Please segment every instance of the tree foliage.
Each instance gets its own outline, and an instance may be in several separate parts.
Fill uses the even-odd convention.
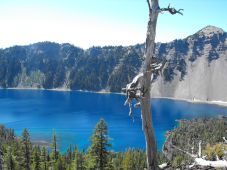
[[[111,144],[109,143],[108,130],[106,122],[102,119],[97,123],[97,124],[93,134],[91,138],[91,145],[88,151],[87,157],[89,161],[88,163],[88,167],[91,169],[96,169],[103,170],[108,168],[108,164],[109,158],[110,152],[109,154],[108,148],[111,147]]]
[[[24,129],[23,134],[22,132],[21,143],[21,147],[22,161],[22,165],[23,169],[28,170],[32,169],[31,168],[31,157],[32,153],[31,155],[32,145],[30,140],[30,136],[29,133],[27,129]]]
[[[51,148],[47,148],[47,146],[40,146],[36,144],[32,144],[28,130],[25,128],[20,138],[16,137],[12,129],[7,129],[3,126],[0,126],[0,132],[1,146],[0,148],[3,152],[3,161],[4,170],[70,170],[123,170],[127,167],[127,170],[139,170],[145,167],[146,157],[144,150],[134,149],[130,149],[125,152],[114,152],[110,151],[111,146],[110,141],[108,134],[108,128],[106,123],[102,118],[97,124],[91,137],[91,143],[90,147],[86,150],[78,150],[77,146],[73,147],[71,144],[65,153],[60,153],[58,150],[57,140],[57,136],[55,132],[53,132]]]

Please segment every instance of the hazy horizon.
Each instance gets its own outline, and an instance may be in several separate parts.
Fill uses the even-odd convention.
[[[140,43],[138,43],[127,45],[93,45],[89,47],[85,48],[81,47],[76,44],[74,44],[66,42],[60,43],[61,42],[51,41],[46,40],[44,41],[33,42],[26,44],[16,44],[6,47],[0,47],[0,49],[4,49],[16,46],[27,46],[32,45],[38,43],[43,43],[47,42],[51,43],[64,44],[69,44],[82,49],[85,50],[86,50],[93,47],[99,47],[103,48],[101,47],[116,46],[124,46],[122,47],[132,46],[139,45],[145,43],[145,41]],[[167,42],[166,43],[176,40],[177,39],[172,39],[174,40],[171,40]],[[183,37],[183,39],[189,36],[191,35],[187,35],[186,37]],[[166,42],[155,42],[158,43],[164,43]],[[200,30],[206,27],[205,25],[204,27],[200,29]],[[225,29],[224,31],[226,32]],[[219,28],[218,26],[217,28]]]
[[[1,22],[0,33],[0,48],[5,48],[17,45],[25,45],[47,41],[59,43],[69,43],[80,48],[87,49],[93,46],[128,46],[143,43],[145,42],[148,17],[148,12],[146,0],[122,0],[118,2],[115,0],[99,0],[95,1],[89,0],[51,0],[47,1],[43,0],[13,0],[9,1],[0,1],[0,18]],[[227,18],[227,13],[224,12],[227,5],[227,1],[221,0],[217,3],[212,0],[203,1],[189,0],[170,0],[168,1],[160,0],[160,7],[167,7],[169,3],[177,9],[184,8],[184,16],[178,15],[173,16],[167,13],[161,14],[159,16],[157,27],[156,42],[168,42],[177,39],[181,39],[193,34],[207,25],[212,25],[227,30],[227,23],[223,22],[223,18]]]

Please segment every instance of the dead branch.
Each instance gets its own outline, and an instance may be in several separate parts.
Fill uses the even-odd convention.
[[[169,6],[166,8],[161,8],[160,11],[163,12],[167,11],[168,12],[173,15],[178,14],[183,15],[183,13],[181,11],[185,10],[183,9],[176,10],[175,8],[171,7],[170,8],[170,3]]]
[[[133,100],[136,100],[136,104],[134,106],[136,108],[140,107],[140,101],[148,91],[148,89],[145,89],[141,82],[144,78],[144,74],[142,73],[141,73],[134,77],[134,78],[131,83],[127,84],[125,88],[122,88],[122,93],[123,91],[126,95],[126,100],[124,104],[125,105],[129,104],[129,116],[133,118],[133,105],[132,104]],[[153,74],[157,74],[163,70],[165,65],[167,61],[166,59],[162,61],[159,61],[155,58],[153,58],[153,61],[150,66],[150,70],[147,71],[150,72]],[[162,73],[161,74],[162,76]]]
[[[155,57],[155,41],[156,29],[157,19],[160,12],[168,11],[173,15],[179,13],[183,16],[182,9],[176,10],[175,8],[171,8],[170,5],[166,8],[159,8],[159,0],[146,0],[149,8],[149,20],[147,30],[147,34],[145,48],[145,56],[144,65],[142,69],[142,73],[141,73],[134,78],[132,82],[127,85],[123,90],[126,94],[127,98],[125,104],[129,104],[129,114],[131,117],[133,113],[132,108],[132,104],[133,100],[136,100],[137,104],[135,104],[135,107],[140,107],[141,113],[142,125],[145,137],[146,144],[147,164],[147,170],[154,170],[159,169],[157,165],[157,147],[155,139],[154,130],[152,123],[152,114],[150,102],[150,93],[152,80],[151,78],[155,74],[162,71],[164,67],[166,62],[158,62]]]

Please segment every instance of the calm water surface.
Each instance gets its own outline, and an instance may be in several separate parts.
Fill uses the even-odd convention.
[[[141,117],[138,109],[134,110],[135,119],[134,123],[128,116],[128,107],[123,106],[125,99],[124,95],[112,94],[103,94],[80,92],[73,91],[71,92],[64,92],[40,90],[0,90],[0,124],[4,124],[6,127],[15,129],[16,134],[19,136],[24,128],[28,128],[31,135],[32,140],[37,141],[44,141],[51,142],[52,131],[56,131],[58,138],[58,143],[60,150],[64,152],[69,145],[70,144],[77,144],[80,149],[86,149],[90,144],[89,139],[96,124],[101,118],[105,119],[109,128],[109,134],[114,151],[123,151],[127,148],[132,147],[141,148],[145,148],[145,142],[141,126]],[[227,115],[227,108],[214,105],[202,104],[194,104],[182,101],[178,101],[166,99],[153,99],[152,103],[153,119],[156,137],[159,150],[161,149],[165,139],[165,132],[174,128],[177,124],[175,120],[180,119],[188,119],[204,117],[216,117],[220,115]]]

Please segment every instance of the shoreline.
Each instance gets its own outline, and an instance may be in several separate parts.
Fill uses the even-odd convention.
[[[47,89],[43,88],[27,87],[18,87],[2,88],[0,86],[0,90],[8,90],[6,89],[11,90],[36,90],[51,91],[67,92],[80,92],[91,93],[106,94],[113,94],[124,95],[124,93],[116,92],[112,92],[104,90],[97,91],[81,90],[75,90],[64,88],[59,88]]]
[[[91,93],[104,94],[113,94],[124,95],[124,93],[116,92],[112,92],[104,90],[105,89],[98,91],[80,90],[73,90],[65,88],[56,88],[50,89],[38,88],[30,87],[26,88],[22,87],[17,87],[15,88],[0,88],[0,90],[8,90],[6,89],[13,90],[43,90],[50,91],[67,92],[74,92],[72,91],[79,92]],[[196,99],[192,100],[194,99],[177,98],[171,97],[153,97],[150,99],[168,99],[172,100],[183,101],[195,104],[209,104],[216,105],[224,107],[227,107],[227,101],[217,101],[215,100],[211,101],[207,101]]]
[[[206,101],[197,99],[192,100],[194,99],[177,98],[171,97],[152,97],[152,99],[167,99],[180,101],[184,101],[189,103],[198,104],[209,104],[216,105],[220,106],[227,107],[227,101],[218,101],[214,100],[210,101]]]

